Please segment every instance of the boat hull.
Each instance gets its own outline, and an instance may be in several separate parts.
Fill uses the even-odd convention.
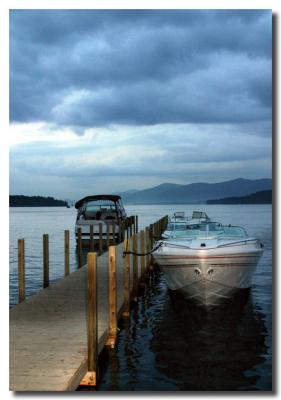
[[[237,248],[235,252],[227,253],[225,249],[221,250],[186,251],[185,254],[178,255],[172,254],[161,254],[161,250],[154,255],[154,259],[163,271],[169,288],[173,291],[177,291],[182,294],[185,298],[191,300],[197,304],[207,308],[212,308],[218,306],[226,300],[231,298],[239,289],[245,289],[251,287],[252,277],[262,253],[262,249],[253,249],[243,252]]]

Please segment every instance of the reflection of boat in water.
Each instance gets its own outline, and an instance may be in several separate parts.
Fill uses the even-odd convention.
[[[156,268],[151,277],[151,282],[143,289],[143,293],[139,296],[140,301],[134,305],[129,322],[125,320],[120,325],[121,329],[113,367],[108,368],[101,381],[99,390],[109,390],[136,391],[196,391],[229,390],[235,391],[244,390],[271,390],[271,366],[269,334],[265,325],[266,319],[257,306],[252,303],[250,290],[239,291],[232,300],[215,309],[210,313],[203,308],[198,307],[173,291],[168,292],[162,274],[158,273]]]
[[[183,216],[176,216],[170,221],[161,241],[156,243],[157,248],[153,255],[154,259],[164,272],[168,286],[171,290],[178,291],[183,294],[185,298],[191,299],[196,303],[207,308],[213,308],[232,296],[239,289],[249,288],[251,284],[251,279],[260,258],[263,252],[262,245],[259,239],[248,236],[245,230],[241,227],[229,225],[226,226],[210,220],[204,212],[194,212],[191,219],[187,219]]]
[[[267,350],[265,339],[267,332],[264,322],[264,316],[258,309],[253,307],[251,296],[248,289],[236,294],[235,301],[216,309],[211,313],[206,312],[203,308],[199,308],[191,302],[185,300],[172,291],[172,302],[167,296],[161,318],[153,328],[153,337],[150,348],[155,355],[155,365],[159,372],[175,382],[179,390],[196,390],[200,391],[217,390],[256,390],[259,376],[255,369],[256,365],[261,365],[265,362]],[[272,390],[265,386],[264,390]]]

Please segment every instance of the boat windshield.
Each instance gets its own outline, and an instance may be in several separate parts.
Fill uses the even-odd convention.
[[[186,225],[185,223],[181,223],[177,222],[175,223],[171,222],[173,223],[169,223],[167,227],[167,230],[171,231],[176,230],[177,230],[181,231],[186,229]]]
[[[85,211],[88,212],[95,212],[99,211],[104,212],[108,211],[113,212],[111,211],[116,211],[116,207],[115,202],[108,200],[98,200],[96,201],[92,201],[85,204]]]
[[[202,222],[204,223],[192,224],[183,224],[177,223],[175,224],[171,223],[168,225],[167,230],[172,237],[186,237],[209,236],[224,237],[222,238],[231,237],[247,237],[247,233],[242,227],[232,226],[230,225],[226,226],[216,222]]]

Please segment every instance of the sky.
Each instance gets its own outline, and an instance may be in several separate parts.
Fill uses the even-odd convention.
[[[194,182],[217,182],[241,177],[253,179],[271,178],[272,115],[272,10],[13,10],[10,15],[10,194],[51,195],[60,198],[77,199],[89,194],[108,193],[147,188],[167,182],[186,184]]]

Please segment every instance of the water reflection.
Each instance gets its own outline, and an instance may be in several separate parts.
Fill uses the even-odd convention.
[[[144,289],[140,296],[139,302],[134,304],[131,314],[130,322],[123,325],[120,333],[117,347],[112,365],[107,368],[100,382],[99,390],[159,390],[190,390],[199,391],[222,390],[257,390],[257,381],[260,377],[260,372],[255,367],[264,363],[267,352],[265,341],[267,332],[262,311],[252,301],[251,293],[247,291],[239,293],[231,303],[210,314],[201,310],[177,296],[171,296],[167,290],[161,274],[156,273],[151,279],[150,285]],[[262,387],[261,390],[271,390],[271,387]]]
[[[168,377],[177,380],[179,390],[255,390],[259,376],[246,371],[254,370],[255,366],[264,362],[267,349],[265,344],[266,328],[264,322],[264,316],[259,309],[253,307],[250,291],[243,291],[238,293],[233,301],[216,310],[209,313],[183,300],[178,296],[167,297],[163,309],[163,318],[161,322],[153,327],[153,339],[151,343],[151,350],[156,354],[156,368]]]

